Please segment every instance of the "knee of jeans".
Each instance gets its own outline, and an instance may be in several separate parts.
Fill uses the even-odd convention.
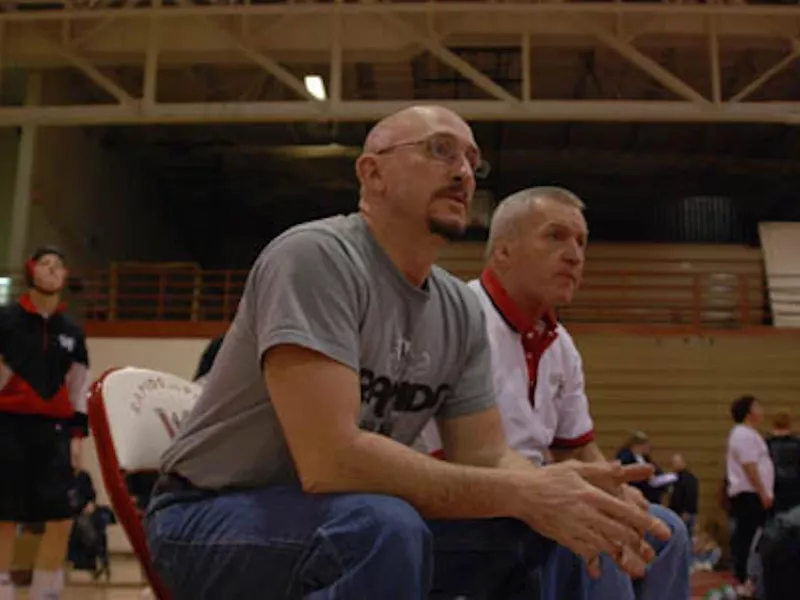
[[[388,496],[370,495],[358,512],[368,521],[368,528],[381,538],[391,543],[400,543],[409,544],[427,549],[432,546],[432,534],[425,521],[417,511],[408,503],[398,498]]]
[[[667,546],[685,548],[687,552],[690,550],[690,542],[687,527],[682,518],[673,511],[665,507],[658,505],[651,505],[650,510],[651,515],[663,522],[671,530],[671,535],[666,544]]]

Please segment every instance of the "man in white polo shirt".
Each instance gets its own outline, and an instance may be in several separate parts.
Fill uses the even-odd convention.
[[[589,462],[606,460],[595,441],[593,423],[584,386],[584,377],[581,357],[569,333],[557,320],[554,309],[570,302],[581,280],[588,233],[581,199],[563,188],[541,187],[517,192],[500,203],[493,216],[487,247],[487,264],[480,278],[468,283],[480,299],[485,313],[491,349],[493,378],[508,444],[536,464],[573,459]],[[643,580],[634,582],[607,556],[603,555],[601,576],[588,584],[591,600],[689,600],[689,567],[691,550],[685,526],[679,517],[664,507],[649,505],[651,513],[666,523],[674,533],[666,544],[653,540],[657,555]],[[542,581],[549,592],[568,584],[574,558],[564,551],[550,564]],[[434,421],[422,433],[417,447],[441,455],[441,444]],[[648,504],[639,491],[628,485],[623,492],[627,500],[642,505]]]
[[[731,514],[735,524],[731,541],[731,552],[734,564],[735,575],[741,584],[747,584],[747,562],[752,542],[759,528],[763,526],[766,520],[767,512],[772,506],[774,494],[774,467],[766,442],[756,428],[763,422],[763,411],[757,399],[749,394],[734,401],[731,406],[731,414],[734,424],[729,435],[727,449],[727,492],[731,505]],[[745,585],[742,589],[743,595],[747,587]]]

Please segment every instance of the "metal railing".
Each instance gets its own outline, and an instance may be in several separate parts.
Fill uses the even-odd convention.
[[[648,271],[608,271],[587,276],[573,303],[559,311],[560,318],[566,322],[649,324],[688,326],[697,328],[744,327],[768,324],[769,310],[762,276],[757,273],[679,273]]]
[[[770,296],[762,273],[733,268],[729,271],[718,269],[712,272],[672,272],[665,270],[622,270],[601,268],[588,272],[573,302],[559,310],[559,316],[565,323],[585,323],[676,326],[700,329],[743,328],[771,324]],[[205,270],[190,264],[145,264],[113,265],[106,269],[84,271],[76,274],[66,295],[72,313],[86,322],[119,321],[227,322],[234,316],[247,278],[247,270]],[[786,285],[773,283],[772,293],[780,291],[782,314],[800,318],[800,277],[787,274]],[[0,278],[0,302],[14,298],[21,290],[22,274],[16,273]],[[784,278],[772,275],[772,282],[781,282]]]

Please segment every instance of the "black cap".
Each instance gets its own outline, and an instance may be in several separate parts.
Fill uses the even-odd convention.
[[[58,256],[61,260],[65,262],[66,260],[64,253],[57,247],[53,245],[43,245],[35,250],[30,256],[30,260],[34,262],[38,262],[41,258],[47,255],[54,255]]]

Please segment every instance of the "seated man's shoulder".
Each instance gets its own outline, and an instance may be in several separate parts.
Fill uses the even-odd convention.
[[[311,248],[333,248],[345,243],[352,231],[350,218],[345,216],[336,216],[300,224],[291,227],[277,236],[264,248],[264,253],[284,251],[288,248],[293,250],[306,247]]]
[[[482,314],[482,306],[479,298],[471,288],[471,284],[464,281],[441,267],[434,265],[431,274],[431,280],[436,286],[444,301],[452,305],[456,308],[462,311],[464,316],[470,318],[476,318],[480,319]]]
[[[356,223],[352,216],[337,216],[305,223],[291,227],[274,238],[262,251],[260,258],[269,258],[275,256],[284,256],[291,253],[311,254],[321,252],[345,253],[348,245],[352,244],[357,237]]]

